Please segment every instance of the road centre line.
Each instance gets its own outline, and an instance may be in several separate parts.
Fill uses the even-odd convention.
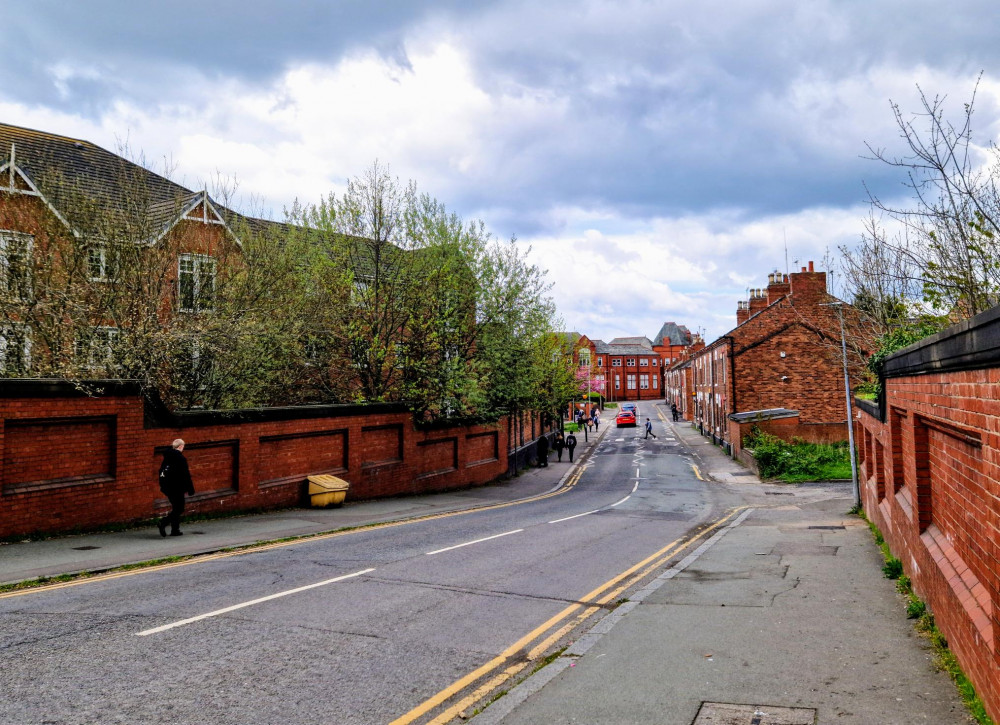
[[[559,519],[550,521],[547,523],[552,524],[558,523],[599,512],[600,509],[597,510],[593,510]]]
[[[728,512],[724,517],[705,528],[688,536],[677,539],[598,587],[519,639],[493,659],[454,682],[407,713],[392,721],[389,725],[408,725],[444,703],[452,697],[490,673],[500,669],[515,657],[522,658],[527,645],[534,641],[581,609],[586,610],[576,617],[576,621],[560,629],[558,635],[585,621],[587,616],[613,600],[636,582],[640,581],[658,568],[679,550],[722,526],[736,515],[749,507],[739,507]],[[526,666],[528,662],[519,662],[511,664],[488,683],[494,689]],[[540,646],[550,646],[557,637],[552,635],[537,647],[530,650],[528,661],[532,661],[545,651]],[[467,706],[473,701],[470,696],[455,704],[448,712]],[[634,578],[628,579],[638,572]]]
[[[475,540],[429,552],[425,555],[433,555],[453,550],[474,544],[483,542],[518,533],[523,532],[523,528]]]
[[[344,575],[312,584],[277,593],[217,610],[169,624],[135,633],[136,636],[147,636],[216,616],[247,607],[293,594],[349,579],[374,571],[373,567],[350,574]]]

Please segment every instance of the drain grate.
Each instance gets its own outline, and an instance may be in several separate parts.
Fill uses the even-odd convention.
[[[817,530],[844,530],[847,528],[843,525],[812,525],[807,527],[810,529]]]
[[[790,492],[789,492],[765,492],[765,495],[778,496],[790,496],[794,494]]]
[[[793,708],[759,705],[747,705],[703,702],[698,714],[692,725],[816,725],[816,710],[812,708]]]
[[[737,472],[733,472],[729,475],[736,476],[752,476],[756,475],[752,472],[748,471],[741,471]]]
[[[84,551],[100,549],[102,547],[89,545],[88,546],[76,547],[71,547],[75,550]]]

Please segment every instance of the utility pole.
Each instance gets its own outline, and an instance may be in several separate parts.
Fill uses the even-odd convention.
[[[842,349],[842,359],[844,378],[848,430],[849,438],[849,448],[851,467],[854,505],[857,509],[861,506],[853,426],[853,410],[846,349],[846,340],[843,313],[843,301],[839,301],[821,305],[836,307],[840,326]]]

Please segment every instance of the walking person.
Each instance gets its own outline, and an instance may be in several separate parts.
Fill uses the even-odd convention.
[[[569,433],[566,437],[565,443],[569,456],[569,462],[573,462],[573,457],[575,448],[577,445],[577,440],[573,433]]]
[[[537,458],[539,467],[547,467],[547,460],[549,444],[548,438],[545,435],[541,435],[538,440],[536,445],[537,447]]]
[[[187,460],[183,453],[185,443],[181,438],[173,441],[171,449],[165,453],[159,472],[159,488],[167,497],[171,505],[171,510],[169,514],[159,520],[157,524],[161,537],[167,536],[166,527],[169,522],[171,528],[170,536],[181,536],[180,525],[180,520],[185,507],[185,495],[194,495],[194,488]]]
[[[565,447],[565,441],[563,433],[561,431],[557,433],[553,446],[557,454],[557,461],[561,462],[563,451]]]
[[[647,417],[645,425],[645,438],[652,436],[655,440],[657,437],[652,431],[652,425],[650,420],[651,419]]]
[[[595,409],[593,413],[593,422],[595,431],[599,431],[599,425],[600,421],[599,410]]]
[[[679,418],[679,414],[678,409],[676,403],[671,403],[671,411],[673,422],[677,422]]]

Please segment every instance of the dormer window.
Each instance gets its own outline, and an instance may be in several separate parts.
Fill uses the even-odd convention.
[[[216,268],[216,260],[209,256],[193,254],[181,254],[179,261],[178,281],[179,285],[179,304],[182,311],[194,312],[203,311],[211,311],[214,307]]]

